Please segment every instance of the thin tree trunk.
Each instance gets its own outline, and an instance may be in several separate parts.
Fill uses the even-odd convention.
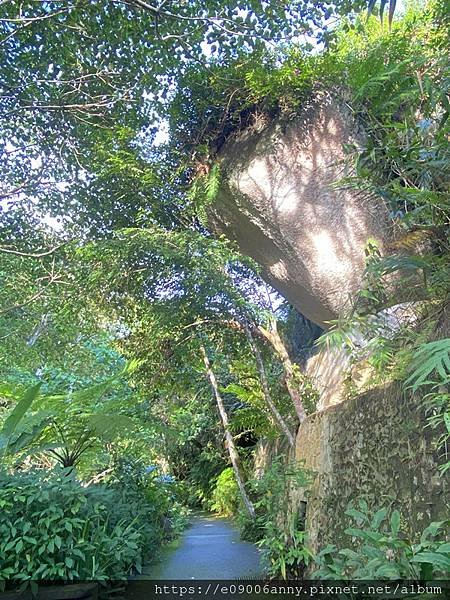
[[[209,361],[205,348],[202,343],[200,347],[206,369],[206,371],[218,408],[221,418],[225,434],[226,446],[228,450],[234,473],[239,489],[244,505],[250,517],[253,519],[255,518],[255,510],[251,501],[249,498],[245,489],[240,460],[229,425],[228,416],[226,412],[224,403],[220,393],[218,383]]]
[[[286,347],[278,331],[275,319],[271,319],[269,325],[269,330],[259,325],[256,329],[269,341],[281,360],[285,376],[286,386],[293,403],[300,423],[304,421],[306,417],[306,412],[295,380],[294,367]]]
[[[245,323],[245,331],[250,345],[256,360],[257,367],[260,381],[266,403],[272,415],[274,421],[285,435],[291,447],[294,447],[295,443],[294,438],[281,414],[280,414],[271,397],[270,391],[264,365],[261,354],[257,345],[248,326]]]
[[[40,321],[33,331],[30,337],[26,343],[29,347],[35,346],[34,345],[42,334],[46,327],[47,327],[49,318],[49,314],[47,313],[42,316]]]

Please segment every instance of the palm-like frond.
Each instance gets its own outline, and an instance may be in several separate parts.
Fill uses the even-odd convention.
[[[406,381],[406,385],[412,388],[415,392],[420,386],[433,383],[438,383],[432,376],[437,373],[440,379],[439,383],[444,384],[450,383],[450,338],[445,338],[439,340],[423,344],[418,349],[415,353],[412,364],[412,373]]]
[[[6,450],[14,434],[19,426],[25,415],[29,410],[34,401],[39,395],[41,384],[38,384],[28,389],[19,401],[5,421],[0,431],[0,447]]]

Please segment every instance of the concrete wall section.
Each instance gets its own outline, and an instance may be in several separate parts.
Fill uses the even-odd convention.
[[[296,458],[317,474],[309,494],[299,491],[298,500],[307,499],[307,530],[311,547],[316,551],[328,543],[349,545],[350,539],[342,533],[349,524],[344,513],[350,501],[363,497],[371,508],[391,506],[399,509],[405,520],[404,527],[415,538],[431,521],[448,519],[448,504],[450,496],[446,478],[439,475],[438,469],[439,459],[435,443],[438,436],[427,425],[425,413],[418,399],[405,396],[398,385],[376,389],[310,416],[301,426],[297,435]]]

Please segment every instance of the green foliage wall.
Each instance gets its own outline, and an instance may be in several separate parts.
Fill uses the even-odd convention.
[[[124,490],[102,487],[82,487],[78,481],[64,473],[37,471],[13,475],[1,474],[0,508],[0,551],[2,558],[0,569],[0,580],[23,582],[31,580],[69,580],[78,579],[91,580],[124,579],[134,569],[140,570],[143,559],[150,547],[155,549],[162,537],[161,506],[146,504],[144,499]]]
[[[237,483],[232,468],[228,467],[219,474],[212,495],[212,503],[211,508],[218,513],[223,515],[230,516],[234,515],[237,511],[239,502]]]

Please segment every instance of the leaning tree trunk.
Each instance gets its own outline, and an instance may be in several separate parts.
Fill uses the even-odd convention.
[[[295,377],[294,366],[290,358],[286,347],[278,331],[275,319],[271,319],[269,323],[269,329],[258,325],[257,330],[264,338],[268,340],[278,355],[281,361],[283,367],[287,389],[293,403],[300,423],[304,421],[306,417],[306,412],[301,397]]]
[[[246,335],[256,360],[257,368],[261,385],[263,392],[265,401],[271,413],[275,423],[285,435],[291,447],[295,446],[295,440],[285,421],[272,400],[269,387],[264,365],[260,351],[257,345],[248,326],[244,324]]]
[[[255,517],[255,511],[253,505],[246,492],[241,467],[240,460],[229,425],[228,416],[226,412],[224,403],[219,390],[218,382],[212,369],[204,346],[201,344],[201,351],[206,369],[206,371],[218,408],[221,418],[225,434],[227,451],[228,450],[234,473],[243,502],[249,515],[253,520]]]

